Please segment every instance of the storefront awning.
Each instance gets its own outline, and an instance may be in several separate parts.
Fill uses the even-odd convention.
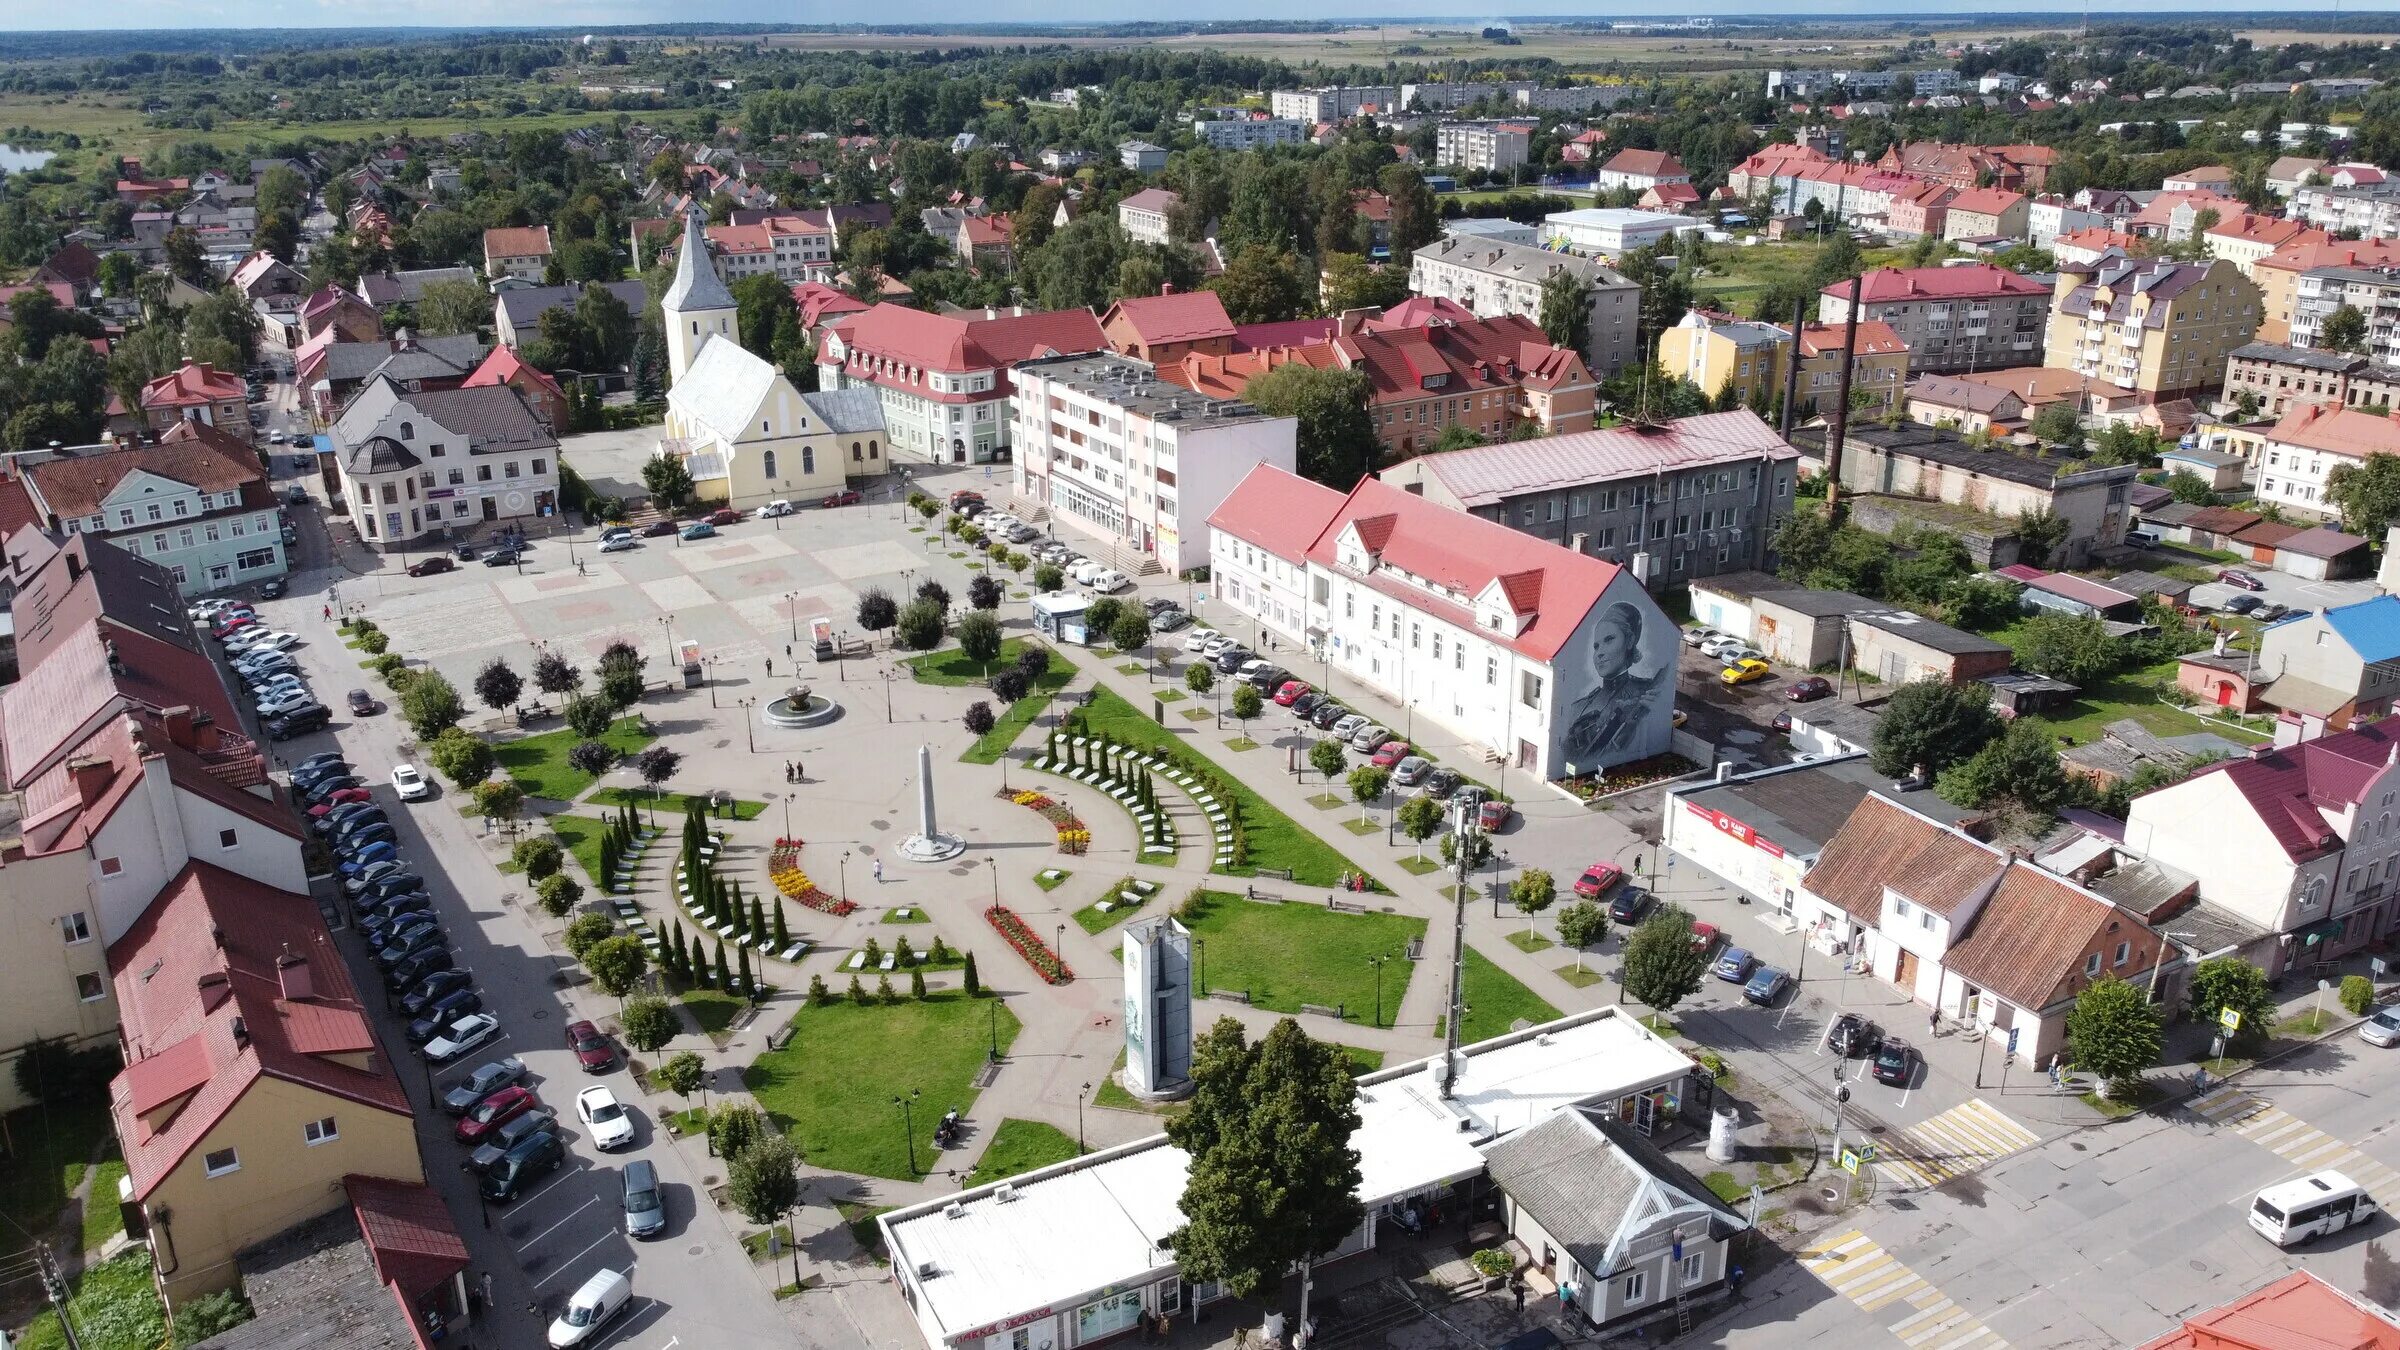
[[[2293,931],[2293,938],[2303,946],[2313,946],[2340,936],[2344,926],[2339,919],[2323,919],[2303,926]]]

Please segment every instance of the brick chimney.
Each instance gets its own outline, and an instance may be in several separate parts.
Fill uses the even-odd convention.
[[[95,756],[78,756],[69,761],[67,767],[73,779],[81,804],[87,807],[97,802],[106,792],[115,775],[116,767],[107,757]]]
[[[198,979],[197,985],[204,1013],[212,1012],[223,1004],[230,996],[230,981],[228,973],[221,968],[204,972]]]
[[[294,953],[287,944],[277,959],[276,966],[283,997],[288,1001],[307,1001],[313,998],[313,980],[310,965],[306,958]]]
[[[175,745],[188,750],[196,749],[195,708],[188,704],[167,708],[160,714],[168,740]]]
[[[1170,282],[1166,282],[1161,285],[1159,294],[1162,296],[1172,295],[1178,293],[1178,289],[1174,283]]]

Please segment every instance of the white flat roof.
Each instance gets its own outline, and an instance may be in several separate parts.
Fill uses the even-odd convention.
[[[1547,214],[1544,220],[1549,223],[1572,226],[1601,228],[1614,227],[1619,229],[1654,225],[1675,228],[1701,229],[1705,227],[1705,222],[1669,213],[1647,211],[1630,208],[1583,208]]]
[[[1180,1202],[1190,1158],[1160,1135],[948,1198],[895,1211],[880,1218],[898,1271],[917,1286],[925,1320],[948,1339],[1013,1318],[1070,1308],[1098,1290],[1140,1282],[1174,1265],[1163,1239],[1183,1222]],[[1604,1008],[1464,1048],[1464,1069],[1450,1101],[1440,1098],[1438,1056],[1378,1072],[1359,1081],[1360,1128],[1351,1140],[1361,1157],[1360,1201],[1369,1208],[1482,1173],[1486,1163],[1477,1146],[1575,1104],[1618,1097],[1688,1073],[1693,1062],[1617,1008]]]

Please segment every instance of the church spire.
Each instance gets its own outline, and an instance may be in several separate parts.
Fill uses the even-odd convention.
[[[709,257],[704,229],[705,215],[696,202],[686,212],[684,236],[673,284],[661,303],[663,310],[670,314],[690,314],[708,311],[736,309],[736,303],[719,277]]]

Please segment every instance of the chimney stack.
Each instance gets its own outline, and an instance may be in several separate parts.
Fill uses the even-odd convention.
[[[313,998],[313,981],[311,968],[307,959],[294,953],[287,944],[278,958],[276,964],[283,997],[288,1001],[307,1001]]]
[[[115,775],[115,764],[105,756],[78,756],[69,761],[67,766],[75,785],[80,803],[87,807],[96,803],[106,792]]]
[[[205,972],[197,979],[197,987],[202,1003],[204,1013],[212,1012],[223,1004],[230,996],[230,979],[225,971],[219,969]]]
[[[176,746],[189,750],[196,749],[195,710],[191,705],[185,704],[164,709],[161,715],[168,740]]]

